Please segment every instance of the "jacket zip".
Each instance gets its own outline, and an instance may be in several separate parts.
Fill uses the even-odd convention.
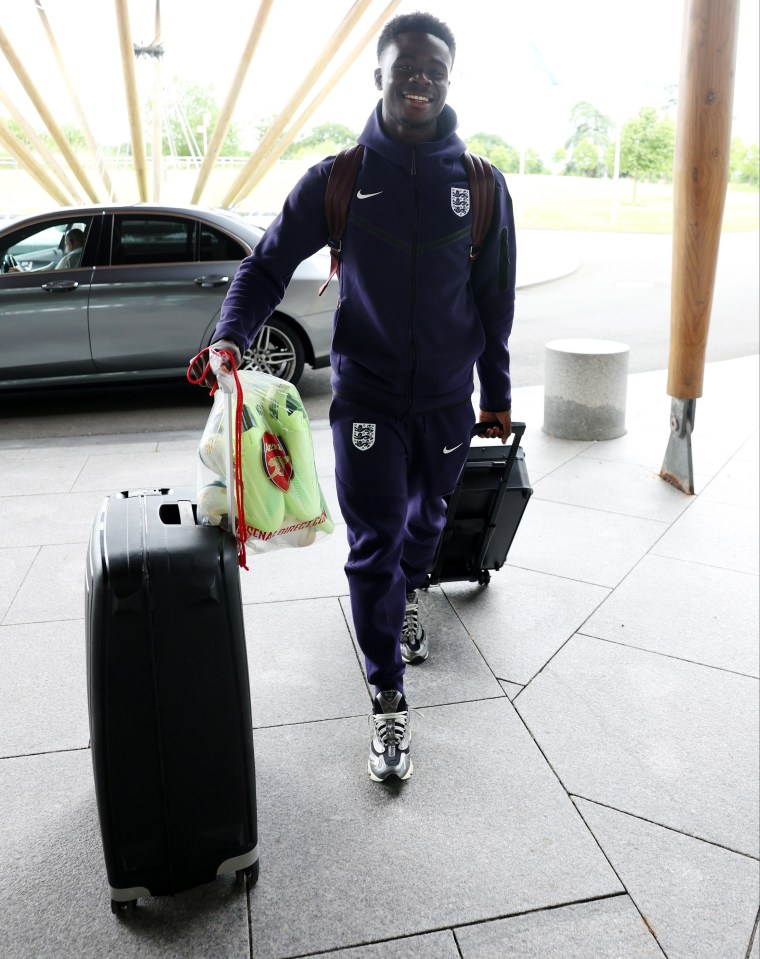
[[[411,359],[411,365],[407,387],[407,404],[402,418],[406,418],[412,408],[413,400],[413,384],[416,367],[416,351],[414,341],[414,316],[416,301],[416,256],[418,241],[419,192],[416,165],[416,153],[414,148],[411,148],[411,174],[414,180],[413,227],[411,250],[410,283],[411,287],[410,296],[410,306],[408,320],[408,337]]]

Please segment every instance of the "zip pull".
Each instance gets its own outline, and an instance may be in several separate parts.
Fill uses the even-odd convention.
[[[411,176],[417,176],[416,165],[416,153],[415,148],[411,147]]]

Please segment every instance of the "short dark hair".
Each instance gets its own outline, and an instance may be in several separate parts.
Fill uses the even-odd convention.
[[[416,12],[409,14],[399,15],[388,21],[379,35],[377,47],[378,62],[387,48],[398,34],[407,32],[432,34],[444,42],[451,53],[452,64],[455,58],[456,44],[454,36],[447,24],[430,14],[421,12]]]

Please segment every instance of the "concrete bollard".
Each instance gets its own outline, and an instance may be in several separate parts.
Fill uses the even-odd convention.
[[[559,438],[585,440],[607,440],[625,435],[625,417],[629,347],[623,343],[598,339],[565,339],[547,342],[545,358],[544,432]]]

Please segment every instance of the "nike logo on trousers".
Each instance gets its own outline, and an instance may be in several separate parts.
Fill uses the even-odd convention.
[[[444,447],[443,451],[444,455],[446,455],[460,448],[463,444],[464,443],[461,443],[456,446],[452,448]]]

